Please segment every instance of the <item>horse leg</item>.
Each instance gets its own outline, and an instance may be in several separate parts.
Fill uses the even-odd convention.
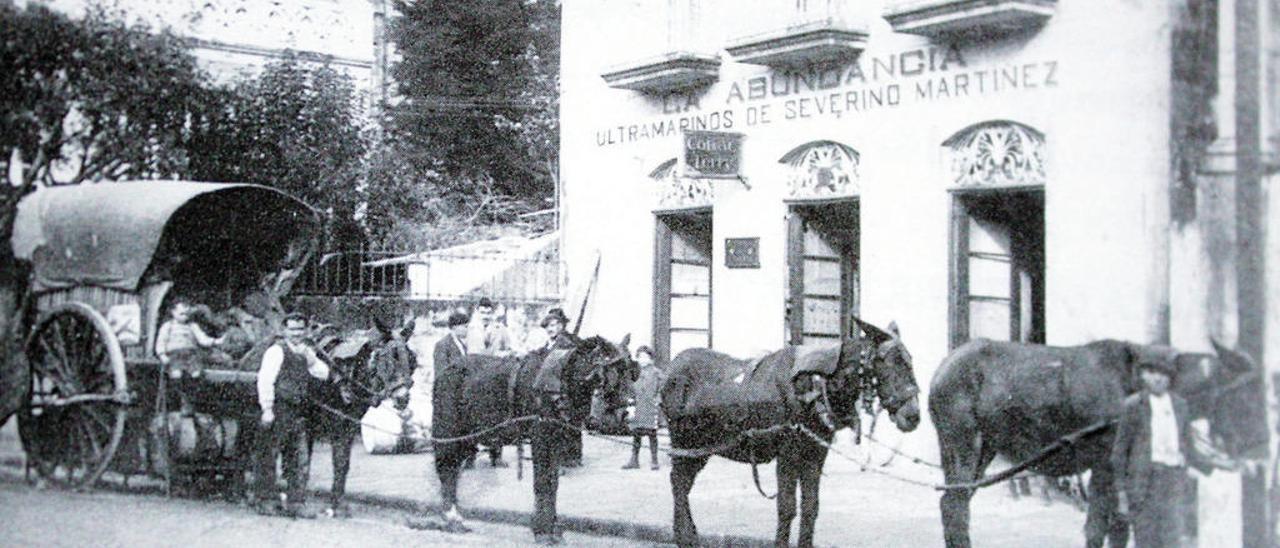
[[[775,537],[775,547],[788,547],[790,543],[790,535],[792,523],[797,513],[796,502],[796,487],[801,475],[798,465],[793,458],[785,454],[780,454],[776,465],[777,485],[776,505],[777,513],[777,523]]]
[[[1092,469],[1088,489],[1089,493],[1087,518],[1085,528],[1087,548],[1102,548],[1108,538],[1112,547],[1125,547],[1129,538],[1129,524],[1127,518],[1118,511],[1118,495],[1114,487],[1114,476],[1109,464],[1100,464]]]
[[[812,548],[816,522],[819,510],[819,493],[820,479],[826,454],[821,455],[808,460],[800,467],[801,517],[798,544],[799,548]]]
[[[347,478],[350,469],[351,453],[351,447],[355,437],[355,430],[344,425],[342,431],[333,436],[331,441],[333,476],[330,498],[330,509],[335,517],[350,517],[350,510],[348,506],[343,500]]]
[[[697,546],[698,538],[696,527],[692,518],[688,498],[698,474],[708,461],[709,457],[673,457],[670,478],[672,488],[674,512],[673,526],[676,543],[682,548]]]
[[[939,434],[945,481],[950,484],[974,481],[981,475],[994,456],[994,452],[983,445],[982,434],[975,429],[966,428],[960,431],[939,429]],[[941,498],[940,504],[943,521],[945,544],[947,548],[970,548],[969,527],[970,510],[969,505],[974,489],[947,489]]]

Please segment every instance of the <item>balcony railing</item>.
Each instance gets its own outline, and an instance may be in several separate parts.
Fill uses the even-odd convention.
[[[969,33],[988,36],[1036,27],[1041,25],[1055,14],[1057,0],[899,0],[886,5],[884,16],[896,32],[907,33],[936,37]]]
[[[779,3],[775,0],[745,0],[743,7],[769,16],[760,18],[761,22],[741,31],[739,37],[732,39],[726,49],[738,62],[767,65],[777,68],[800,68],[818,63],[845,61],[856,57],[865,47],[868,36],[865,24],[859,22],[856,4],[851,0],[797,0],[787,9],[778,9]]]

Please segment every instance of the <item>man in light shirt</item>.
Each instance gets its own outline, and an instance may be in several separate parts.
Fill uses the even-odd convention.
[[[259,460],[259,472],[257,476],[257,511],[261,514],[313,519],[316,514],[305,506],[309,470],[307,447],[307,436],[303,420],[304,407],[311,397],[313,379],[326,380],[329,376],[330,366],[317,356],[315,350],[307,343],[308,321],[304,315],[293,313],[284,319],[284,340],[275,343],[264,352],[257,380],[258,401],[262,411],[258,440]],[[282,509],[277,508],[276,477],[276,463],[280,457],[288,486],[287,505]]]
[[[1180,547],[1183,528],[1181,507],[1187,476],[1187,464],[1209,474],[1213,467],[1234,468],[1233,463],[1216,460],[1201,453],[1192,441],[1193,434],[1187,403],[1179,396],[1171,392],[1170,387],[1175,371],[1173,363],[1154,359],[1141,362],[1139,366],[1144,389],[1126,399],[1118,424],[1112,449],[1111,461],[1120,513],[1129,515],[1134,531],[1135,545],[1139,548]]]

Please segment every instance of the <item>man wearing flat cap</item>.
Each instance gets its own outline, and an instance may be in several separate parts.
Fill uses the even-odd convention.
[[[1121,513],[1129,515],[1134,532],[1135,545],[1139,548],[1180,547],[1183,526],[1180,508],[1187,478],[1187,464],[1209,474],[1213,467],[1232,468],[1231,462],[1217,462],[1200,452],[1193,440],[1187,404],[1182,398],[1169,390],[1177,370],[1171,360],[1151,358],[1139,362],[1143,390],[1126,398],[1119,420],[1112,448],[1111,460]]]
[[[462,391],[466,375],[465,357],[467,353],[465,339],[470,317],[459,311],[453,311],[446,320],[449,333],[435,344],[433,355],[435,372],[432,396],[432,436],[437,439],[461,436],[467,433],[461,419]],[[447,482],[441,482],[442,500],[451,520],[456,516],[457,490],[446,487]],[[441,454],[445,452],[442,447],[436,447],[436,464],[439,469],[443,464]],[[471,444],[459,444],[473,448]],[[457,460],[459,465],[465,456]]]

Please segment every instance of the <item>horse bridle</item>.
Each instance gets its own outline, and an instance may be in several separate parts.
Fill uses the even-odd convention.
[[[880,343],[864,344],[859,355],[853,382],[857,384],[859,396],[867,413],[874,415],[874,399],[879,398],[884,409],[892,415],[904,406],[918,394],[919,388],[914,386],[900,394],[891,395],[887,398],[880,394],[881,379],[879,369],[873,366],[873,362],[888,363],[890,358],[895,352],[906,353],[905,347],[899,339],[892,338]],[[855,405],[854,413],[858,412]]]
[[[568,366],[560,372],[561,376],[560,380],[562,388],[559,392],[549,394],[550,402],[556,411],[564,417],[568,417],[568,411],[572,404],[563,387],[570,385],[566,380],[566,375],[572,375]],[[591,357],[592,351],[587,349],[585,345],[580,345],[574,349],[567,358],[565,366],[577,359],[584,359],[578,357],[579,352],[585,354],[587,359]],[[601,365],[601,369],[609,367],[626,359],[624,355],[619,356]],[[603,376],[603,372],[597,371],[593,366],[593,371],[582,380],[588,382],[597,375]],[[573,384],[577,384],[579,380],[573,379]],[[600,348],[599,344],[592,348]]]

